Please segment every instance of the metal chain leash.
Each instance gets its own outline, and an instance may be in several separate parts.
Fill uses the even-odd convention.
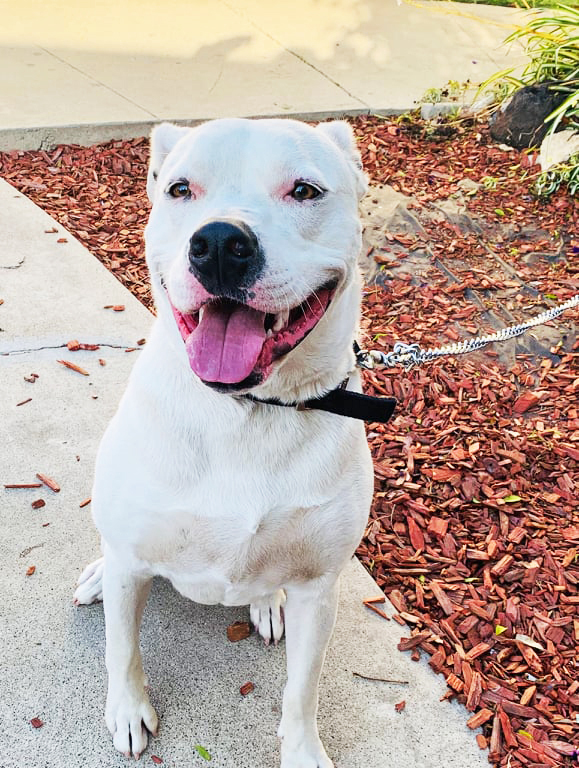
[[[441,357],[466,354],[483,348],[489,344],[496,342],[502,342],[521,335],[531,328],[545,323],[556,318],[567,310],[579,305],[579,293],[563,304],[542,313],[525,323],[505,328],[494,334],[475,338],[458,343],[451,344],[441,348],[422,350],[418,343],[408,344],[401,342],[395,342],[392,352],[387,353],[377,350],[359,350],[356,354],[358,367],[373,369],[378,365],[390,368],[401,365],[408,371],[414,367],[434,360]]]

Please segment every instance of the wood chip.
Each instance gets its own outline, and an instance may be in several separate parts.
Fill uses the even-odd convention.
[[[482,678],[480,673],[475,671],[472,676],[467,695],[466,706],[467,710],[474,711],[479,705],[482,693]]]
[[[482,655],[488,652],[493,646],[490,644],[485,642],[481,642],[475,646],[467,653],[465,657],[467,661],[472,661]]]
[[[41,473],[36,473],[36,476],[40,481],[54,492],[56,493],[60,492],[61,488],[55,480]]]
[[[541,398],[538,394],[531,392],[527,392],[520,396],[515,402],[513,406],[513,412],[516,414],[520,414],[524,413],[535,406],[539,402]]]
[[[493,721],[492,730],[490,739],[489,750],[489,761],[494,762],[498,761],[500,758],[502,750],[502,743],[499,714],[495,714]]]
[[[508,748],[517,747],[518,743],[517,739],[514,734],[509,718],[503,709],[499,708],[498,713],[501,726],[501,729],[505,743]]]
[[[432,581],[429,586],[444,612],[447,616],[451,616],[455,611],[455,609],[451,601],[446,594],[438,582]]]
[[[367,605],[374,604],[381,604],[385,603],[386,598],[383,596],[378,596],[376,597],[366,598],[362,601],[364,605],[369,606]]]
[[[514,562],[514,558],[511,554],[507,554],[502,557],[491,569],[491,574],[495,576],[501,576],[505,574]]]
[[[90,375],[88,371],[81,367],[69,361],[63,360],[57,360],[57,362],[69,369],[83,375],[88,376]]]
[[[455,691],[459,693],[464,690],[464,682],[460,679],[453,673],[450,673],[447,677],[446,681],[449,686]]]
[[[44,507],[46,502],[42,499],[37,499],[31,503],[31,507],[34,509],[39,509],[43,507]]]
[[[425,640],[429,638],[431,633],[427,629],[427,631],[418,632],[418,633],[408,638],[402,638],[397,646],[400,651],[404,651],[411,650],[421,644]]]
[[[237,621],[228,626],[226,631],[228,639],[232,642],[238,642],[249,637],[251,634],[251,625],[247,622]]]
[[[366,607],[373,611],[375,613],[382,618],[386,620],[390,621],[390,617],[383,611],[377,607],[374,603],[365,603]]]
[[[475,714],[470,717],[467,722],[467,726],[473,730],[481,726],[490,720],[494,715],[493,711],[486,708],[482,708]]]

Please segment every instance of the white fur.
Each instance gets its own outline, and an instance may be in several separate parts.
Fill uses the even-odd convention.
[[[319,738],[316,722],[318,680],[335,619],[339,576],[357,545],[366,523],[372,490],[372,468],[362,422],[321,412],[262,404],[211,389],[193,374],[166,296],[184,313],[197,306],[204,292],[187,268],[187,245],[193,233],[211,217],[241,218],[258,236],[267,264],[255,287],[251,307],[272,313],[298,305],[331,277],[339,277],[338,287],[326,314],[300,345],[275,363],[271,375],[251,392],[257,398],[278,398],[286,402],[306,399],[336,387],[353,368],[352,344],[357,329],[361,292],[356,262],[361,242],[357,204],[366,187],[350,128],[342,122],[313,127],[290,120],[219,120],[191,130],[163,124],[153,132],[148,191],[154,205],[146,231],[147,258],[159,315],[133,372],[117,413],[103,438],[97,461],[92,509],[103,540],[103,559],[84,570],[74,599],[88,604],[104,595],[109,683],[106,717],[117,750],[138,757],[147,745],[147,731],[156,732],[157,718],[148,700],[138,644],[139,623],[153,574],[165,575],[181,593],[201,603],[251,604],[251,618],[266,641],[280,639],[285,619],[288,672],[279,734],[282,738],[282,768],[332,768]],[[298,203],[285,193],[298,178],[321,185],[327,192],[320,200]],[[191,200],[175,199],[165,194],[169,184],[181,178],[189,180],[198,194]],[[359,388],[358,377],[352,374],[350,387]]]

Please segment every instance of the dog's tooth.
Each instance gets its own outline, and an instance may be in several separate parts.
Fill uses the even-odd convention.
[[[266,338],[268,339],[272,337],[273,335],[273,331],[274,330],[270,329],[266,332]]]
[[[275,317],[274,323],[272,327],[272,332],[276,333],[282,329],[287,324],[289,317],[289,310],[283,310],[276,314]]]
[[[201,306],[198,312],[198,318],[199,324],[202,320],[202,318],[205,310],[205,306]]]

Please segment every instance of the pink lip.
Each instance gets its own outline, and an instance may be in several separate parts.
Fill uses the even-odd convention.
[[[261,383],[269,376],[273,363],[294,349],[313,329],[325,313],[332,299],[336,285],[320,288],[297,307],[292,309],[285,327],[265,338],[264,342],[252,372],[255,379]],[[181,335],[185,343],[190,340],[193,333],[199,326],[199,310],[189,314],[181,312],[171,304],[172,310]],[[229,312],[239,304],[228,299],[215,298],[206,303],[212,303],[212,310],[218,312],[221,303],[224,313]],[[273,314],[263,313],[265,328],[273,322]]]

